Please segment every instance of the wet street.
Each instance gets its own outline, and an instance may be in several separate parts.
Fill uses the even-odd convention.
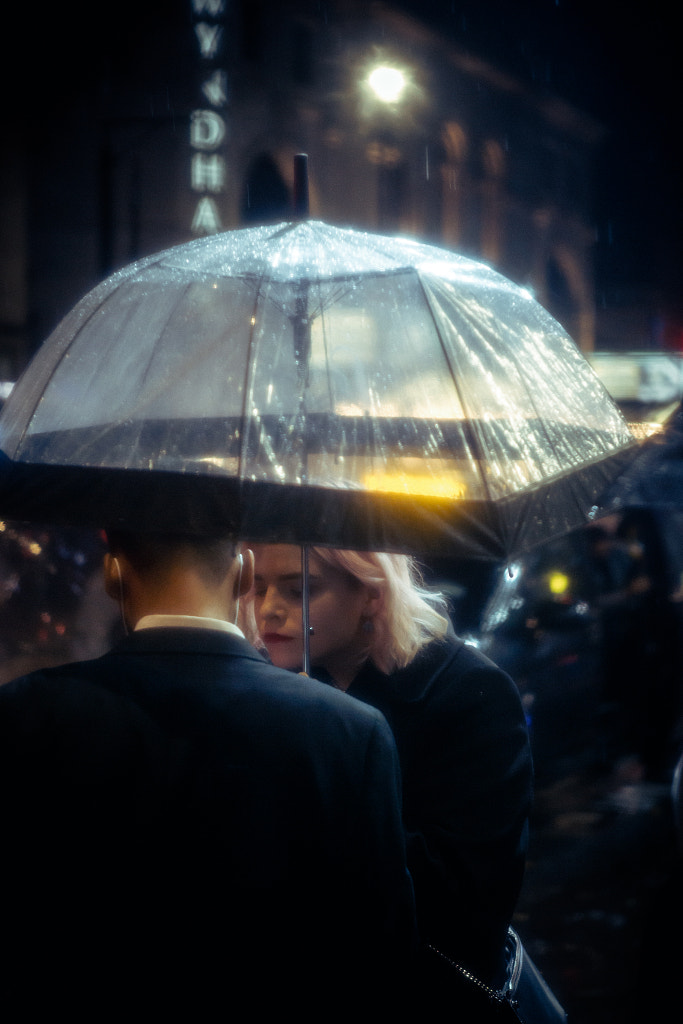
[[[683,858],[676,847],[668,784],[643,781],[628,763],[605,775],[577,770],[537,791],[526,880],[514,923],[529,951],[565,1008],[571,1024],[630,1024],[642,1021],[660,1022],[671,1019],[671,998],[675,993],[682,949],[679,924],[683,903]]]

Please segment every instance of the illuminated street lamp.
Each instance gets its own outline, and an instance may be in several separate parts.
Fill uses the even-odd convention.
[[[375,67],[368,77],[368,83],[374,93],[382,102],[390,104],[400,102],[407,85],[406,75],[400,69],[384,65]]]
[[[402,214],[407,198],[406,146],[410,146],[414,130],[414,119],[422,97],[421,90],[416,86],[414,68],[398,59],[375,52],[357,79],[361,88],[360,122],[364,124],[368,139],[366,145],[366,159],[377,168],[377,225],[386,230],[396,230],[400,227]]]
[[[360,123],[390,126],[404,133],[413,131],[421,122],[427,106],[427,94],[421,80],[424,76],[424,72],[399,57],[374,53],[357,65],[354,77],[359,101],[358,115]]]

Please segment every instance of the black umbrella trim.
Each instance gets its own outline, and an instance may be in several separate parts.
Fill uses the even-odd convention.
[[[252,541],[306,544],[373,550],[404,551],[425,557],[442,556],[504,561],[586,522],[587,514],[622,466],[628,454],[624,452],[498,503],[338,489],[172,472],[14,463],[5,457],[0,467],[0,515],[6,519],[47,524],[201,534],[227,534]]]

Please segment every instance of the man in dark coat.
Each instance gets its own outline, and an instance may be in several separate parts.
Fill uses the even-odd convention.
[[[311,1019],[332,1004],[338,1008],[398,991],[415,944],[412,888],[405,864],[396,752],[390,730],[379,712],[318,682],[268,665],[234,626],[239,598],[252,585],[253,559],[224,539],[110,537],[104,580],[133,632],[100,659],[40,671],[0,687],[0,858],[4,957],[0,965],[5,1002],[20,995],[24,1015],[41,1004],[97,1019],[105,1008],[203,1019],[234,1012],[257,1019],[277,1011]]]

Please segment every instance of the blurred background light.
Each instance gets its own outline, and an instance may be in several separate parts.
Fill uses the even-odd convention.
[[[407,82],[404,73],[399,69],[384,65],[375,68],[368,77],[368,83],[375,94],[380,100],[386,103],[398,103],[403,96]]]

